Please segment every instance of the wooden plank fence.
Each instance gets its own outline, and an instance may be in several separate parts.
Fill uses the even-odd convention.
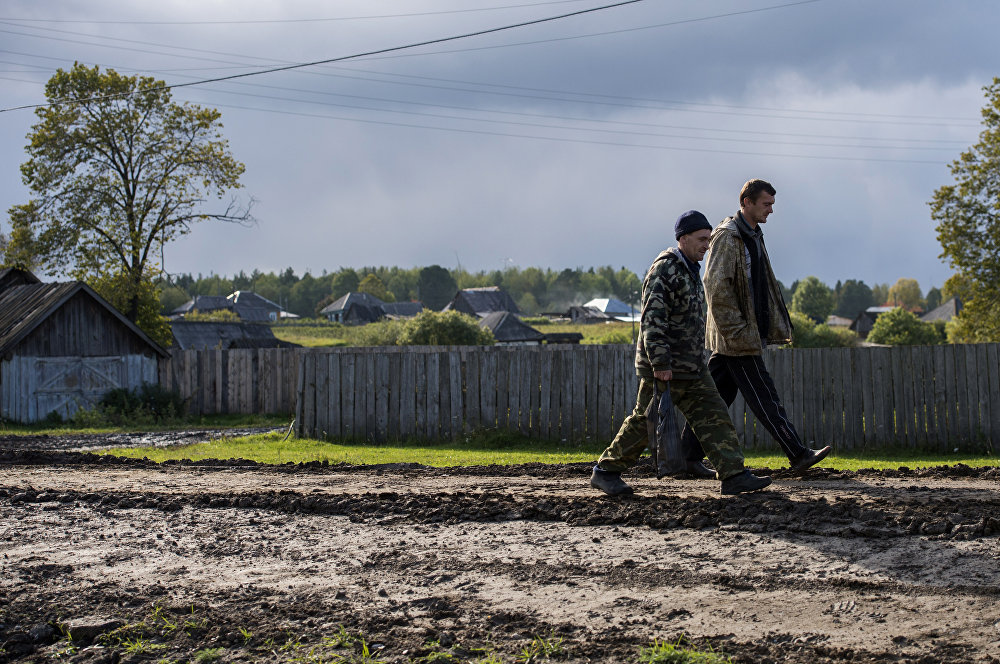
[[[474,430],[499,429],[538,439],[576,441],[609,441],[634,406],[638,380],[632,367],[632,348],[620,345],[569,345],[522,347],[431,347],[304,349],[258,349],[175,351],[158,366],[161,385],[180,391],[193,414],[238,413],[295,414],[299,435],[351,440],[457,439]],[[1000,447],[1000,344],[904,347],[864,347],[844,349],[769,349],[764,356],[789,416],[806,442],[833,443],[840,450],[874,449],[889,446],[944,450]],[[730,411],[745,448],[758,450],[778,449],[739,396]]]
[[[284,365],[282,373],[297,376],[296,428],[299,436],[379,442],[406,439],[457,439],[477,429],[508,430],[532,438],[577,442],[589,440],[609,441],[634,406],[638,380],[632,368],[633,350],[627,346],[571,346],[348,348],[297,351],[297,370]],[[789,416],[805,440],[847,451],[893,446],[941,450],[976,449],[1000,444],[1000,344],[908,347],[864,347],[844,349],[768,349],[764,355]],[[772,451],[778,447],[739,397],[730,412],[745,448]],[[257,394],[256,389],[240,388],[240,394]]]

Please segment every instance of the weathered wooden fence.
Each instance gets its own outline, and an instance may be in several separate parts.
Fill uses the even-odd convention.
[[[632,349],[625,346],[542,346],[534,347],[444,347],[360,348],[298,351],[296,420],[298,435],[378,441],[407,438],[452,440],[476,429],[506,429],[530,437],[573,441],[610,439],[634,405],[638,380],[632,369]],[[832,444],[843,450],[891,446],[947,449],[956,446],[1000,443],[1000,361],[997,344],[880,348],[767,350],[765,358],[790,417],[805,440]],[[746,448],[775,449],[776,445],[739,398],[730,411]]]
[[[187,401],[189,413],[196,415],[233,413],[246,414],[292,414],[295,407],[299,349],[235,349],[231,350],[173,350],[170,357],[159,361],[159,381],[162,386],[178,391]]]

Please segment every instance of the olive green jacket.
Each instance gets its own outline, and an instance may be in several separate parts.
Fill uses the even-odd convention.
[[[636,374],[652,380],[654,371],[671,370],[676,379],[694,379],[699,377],[707,366],[704,350],[705,328],[705,296],[700,278],[691,271],[678,248],[672,247],[661,252],[648,270],[644,279],[642,291],[640,332],[636,346],[635,362]]]
[[[722,221],[712,233],[705,266],[704,286],[708,305],[706,328],[706,348],[726,356],[761,355],[763,345],[754,314],[750,277],[749,254],[737,227],[735,215]],[[765,270],[770,300],[769,310],[770,326],[767,344],[787,343],[791,338],[791,321],[765,249],[762,256],[762,266]]]

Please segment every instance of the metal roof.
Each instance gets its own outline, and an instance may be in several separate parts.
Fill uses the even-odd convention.
[[[521,342],[536,341],[540,342],[545,339],[545,335],[521,321],[515,314],[505,311],[489,313],[478,322],[480,326],[491,330],[497,342]]]

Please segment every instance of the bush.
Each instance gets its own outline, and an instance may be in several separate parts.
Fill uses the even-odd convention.
[[[832,328],[825,324],[818,324],[806,314],[795,312],[789,312],[793,326],[792,339],[790,347],[801,348],[854,347],[857,342],[857,334],[849,330]]]
[[[400,344],[399,340],[404,331],[404,325],[401,321],[387,320],[381,320],[355,328],[351,332],[351,341],[358,346],[392,346]]]
[[[495,340],[491,332],[480,326],[474,318],[456,311],[435,312],[426,310],[404,323],[402,333],[397,341],[398,345],[493,345]]]
[[[912,313],[898,307],[878,316],[867,339],[872,343],[890,345],[933,345],[942,343],[944,339],[935,325],[921,321]]]
[[[126,424],[159,424],[176,421],[182,419],[186,410],[184,400],[178,392],[166,389],[158,384],[143,383],[138,389],[118,388],[111,390],[104,395],[92,411],[79,410],[71,419],[76,426],[96,426],[107,425],[120,426]]]

